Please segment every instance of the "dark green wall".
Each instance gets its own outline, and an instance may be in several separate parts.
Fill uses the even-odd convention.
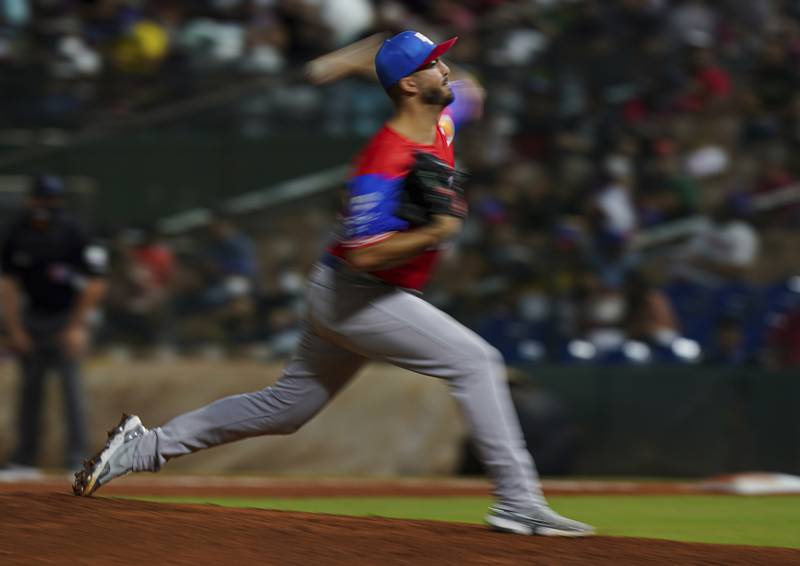
[[[5,168],[2,173],[34,174],[43,171],[67,175],[82,175],[95,179],[98,188],[94,204],[94,219],[105,225],[116,225],[149,220],[192,207],[213,205],[227,198],[285,180],[315,172],[350,161],[364,140],[286,135],[263,140],[233,136],[218,136],[151,131],[147,133],[118,137],[67,150],[62,150],[17,166]]]
[[[704,476],[727,472],[761,470],[800,474],[800,371],[770,372],[755,369],[701,368],[683,367],[645,368],[551,367],[532,370],[524,384],[550,393],[564,405],[577,434],[572,473],[594,475]]]

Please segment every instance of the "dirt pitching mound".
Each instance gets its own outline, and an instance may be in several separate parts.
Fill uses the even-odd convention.
[[[192,476],[165,474],[144,474],[124,477],[103,488],[102,496],[117,496],[252,497],[338,497],[399,496],[414,497],[477,496],[490,497],[491,484],[483,479],[445,478],[399,478],[387,479],[365,478],[278,478],[258,476]],[[546,495],[674,495],[709,494],[693,483],[671,482],[667,483],[649,482],[574,480],[544,480],[543,487]],[[0,482],[0,494],[22,492],[50,493],[68,491],[73,476],[44,475],[35,479]]]
[[[160,564],[208,564],[223,565],[264,564],[287,565],[396,565],[489,564],[493,565],[536,564],[602,565],[609,564],[797,564],[800,560],[800,550],[684,543],[642,539],[598,537],[583,539],[561,539],[517,536],[490,532],[481,526],[451,523],[363,518],[192,505],[171,505],[103,498],[77,498],[64,493],[0,493],[0,563],[7,565],[42,563],[71,565]]]

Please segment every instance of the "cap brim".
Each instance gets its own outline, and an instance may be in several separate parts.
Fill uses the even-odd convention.
[[[457,36],[436,45],[419,67],[421,68],[440,57],[446,52],[454,45],[458,38]]]

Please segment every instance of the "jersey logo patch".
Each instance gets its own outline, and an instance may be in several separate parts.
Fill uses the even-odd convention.
[[[448,146],[452,144],[455,134],[455,126],[453,121],[451,117],[446,114],[440,115],[438,126],[445,138]]]

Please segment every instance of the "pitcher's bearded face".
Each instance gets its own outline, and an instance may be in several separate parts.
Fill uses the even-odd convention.
[[[436,59],[415,73],[420,90],[420,97],[424,103],[444,107],[450,104],[454,99],[454,95],[449,84],[449,68],[440,59]]]
[[[454,95],[448,83],[445,83],[438,87],[434,87],[426,88],[421,91],[421,99],[427,104],[445,107],[454,101]]]

